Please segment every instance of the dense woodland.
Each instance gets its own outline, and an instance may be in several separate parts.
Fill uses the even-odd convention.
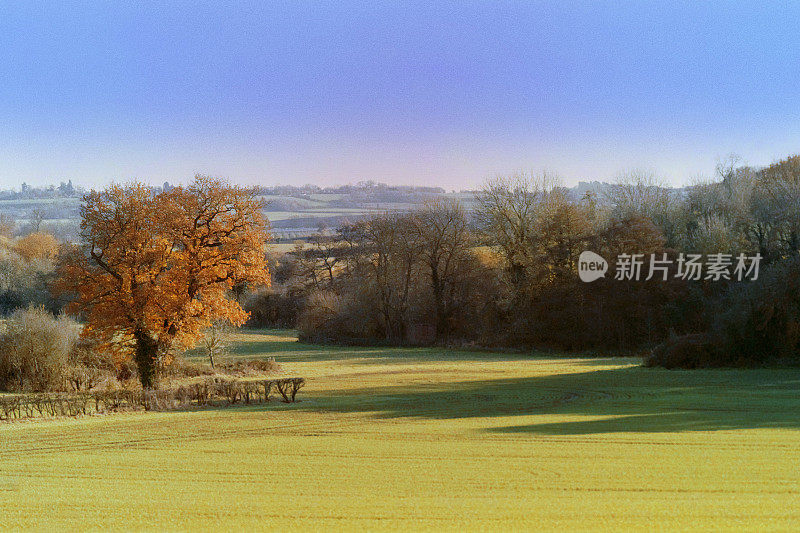
[[[577,201],[550,176],[521,175],[491,180],[478,196],[478,206],[470,213],[454,200],[436,200],[410,212],[379,215],[339,228],[335,236],[320,237],[286,255],[273,257],[273,287],[249,298],[253,323],[298,326],[303,338],[320,342],[412,344],[471,344],[476,346],[649,353],[649,363],[671,366],[749,365],[797,359],[800,330],[800,293],[798,287],[800,236],[800,157],[794,156],[764,168],[741,167],[734,158],[718,166],[718,179],[677,191],[661,186],[649,173],[631,173],[599,194],[589,191]],[[612,274],[619,254],[644,253],[646,272],[651,254],[673,261],[667,280],[619,281],[611,275],[587,284],[577,279],[577,259],[582,250],[593,250],[609,260]],[[760,255],[760,274],[756,280],[720,279],[684,279],[674,269],[682,254]]]
[[[609,187],[588,187],[579,198],[550,175],[517,175],[490,180],[469,207],[434,190],[409,189],[403,193],[434,195],[411,208],[367,215],[280,252],[271,246],[261,191],[230,186],[221,181],[200,177],[189,186],[116,186],[84,195],[81,206],[81,242],[64,242],[40,227],[21,227],[0,219],[0,311],[7,316],[0,339],[0,388],[51,390],[114,375],[121,380],[137,376],[144,388],[154,387],[182,351],[204,343],[214,347],[222,327],[243,325],[297,327],[303,340],[326,343],[460,346],[495,349],[537,349],[643,354],[647,364],[670,367],[741,366],[796,363],[800,351],[800,155],[760,169],[741,165],[732,159],[718,166],[718,179],[677,190],[663,186],[648,173],[632,172]],[[732,263],[724,275],[687,277],[681,267],[692,254],[759,257],[758,271],[745,280],[732,274]],[[623,254],[642,254],[644,273],[660,261],[664,275],[638,279],[614,279]],[[577,277],[578,257],[586,249],[609,260],[608,275],[588,284]],[[369,183],[358,188],[376,194],[396,193]]]

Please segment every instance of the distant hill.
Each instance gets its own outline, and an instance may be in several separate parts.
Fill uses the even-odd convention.
[[[281,241],[290,241],[331,229],[371,214],[389,211],[406,211],[434,198],[457,198],[467,210],[473,209],[478,191],[446,192],[442,187],[420,186],[396,186],[370,181],[355,184],[333,187],[320,187],[316,185],[257,187],[257,192],[264,202],[264,213],[270,221],[274,236]],[[72,185],[71,181],[55,186],[36,188],[23,184],[21,190],[0,190],[0,216],[16,221],[17,232],[30,231],[32,224],[66,239],[78,240],[80,199],[86,191]],[[576,186],[568,189],[572,198],[577,201],[590,192],[602,201],[612,184],[595,181],[580,181]],[[173,185],[165,184],[153,190],[168,190]],[[681,194],[686,189],[674,189],[676,194]]]

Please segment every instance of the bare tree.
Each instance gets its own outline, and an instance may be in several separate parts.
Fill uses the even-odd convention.
[[[655,222],[667,212],[672,199],[668,186],[662,182],[655,173],[644,170],[636,169],[620,174],[615,182],[606,192],[606,199],[614,206],[617,216],[622,219],[638,215],[645,216]]]
[[[606,199],[613,207],[613,214],[619,221],[642,216],[647,218],[659,227],[667,238],[669,244],[674,244],[679,235],[674,226],[673,210],[676,204],[674,195],[669,186],[653,172],[639,169],[623,172],[618,176],[616,181],[605,193]]]
[[[347,271],[350,277],[362,285],[373,285],[376,296],[376,302],[383,326],[386,339],[400,339],[405,337],[410,298],[415,281],[418,277],[418,263],[419,249],[414,230],[413,216],[406,214],[388,213],[374,216],[343,229],[342,234],[349,246]]]
[[[778,227],[778,237],[784,252],[796,253],[800,248],[800,156],[792,156],[771,165],[762,170],[758,183],[758,187],[764,196],[761,202],[768,207]]]
[[[490,243],[499,247],[505,260],[513,284],[518,288],[524,284],[526,267],[533,259],[533,250],[538,239],[537,222],[540,207],[547,196],[558,184],[557,177],[547,173],[536,175],[529,173],[521,173],[508,177],[498,177],[489,181],[478,196],[476,215],[480,229]]]
[[[222,320],[217,320],[212,322],[211,326],[205,330],[205,334],[201,342],[201,346],[208,357],[212,368],[215,368],[215,358],[219,358],[229,353],[231,342],[231,336],[233,332],[233,327],[229,322]]]
[[[437,337],[447,337],[450,330],[450,318],[459,305],[460,297],[474,264],[470,256],[470,247],[472,240],[465,211],[457,201],[447,200],[437,200],[429,203],[415,213],[414,228],[419,244],[420,258],[428,274],[435,314]]]
[[[329,236],[317,235],[310,238],[308,243],[297,245],[292,254],[297,258],[295,266],[295,282],[307,290],[325,290],[331,288],[335,281],[337,272],[347,255],[347,244],[338,236]]]
[[[46,213],[44,209],[40,207],[36,207],[31,210],[29,221],[29,229],[30,233],[37,233],[41,230],[41,226],[46,217]]]

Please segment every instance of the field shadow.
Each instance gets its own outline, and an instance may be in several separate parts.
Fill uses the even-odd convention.
[[[303,393],[301,402],[286,407],[292,409],[369,414],[386,418],[456,419],[509,417],[508,425],[500,427],[495,423],[486,431],[523,434],[572,435],[628,432],[649,432],[708,431],[765,428],[800,428],[800,368],[764,369],[722,369],[671,371],[634,366],[638,360],[624,357],[585,357],[539,352],[525,353],[505,353],[427,348],[332,346],[299,343],[291,333],[284,330],[257,330],[240,334],[230,358],[274,357],[278,363],[347,361],[350,365],[374,365],[449,362],[529,360],[531,364],[549,364],[558,359],[570,359],[569,366],[584,371],[516,378],[410,385],[382,386]],[[544,417],[541,422],[513,419],[513,417],[563,414],[564,421],[552,422],[563,417]]]
[[[590,420],[532,423],[486,428],[491,432],[566,435],[630,432],[662,432],[709,431],[764,428],[800,428],[800,369],[786,369],[668,371],[638,367],[511,379],[489,380],[422,386],[410,391],[408,387],[377,387],[329,392],[314,399],[314,409],[341,412],[369,412],[379,417],[407,417],[429,419],[488,418],[533,415],[578,415]]]
[[[281,330],[256,330],[240,334],[236,342],[230,348],[229,358],[263,358],[274,357],[277,362],[308,362],[349,361],[354,364],[369,365],[399,363],[420,363],[440,361],[510,361],[543,356],[539,353],[521,354],[471,350],[461,350],[421,347],[323,345],[302,343]],[[187,353],[191,357],[202,358],[201,353],[197,350]]]

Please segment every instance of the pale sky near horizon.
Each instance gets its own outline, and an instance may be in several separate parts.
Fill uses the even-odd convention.
[[[580,180],[609,180],[624,169],[649,168],[677,186],[700,174],[711,176],[717,159],[736,152],[749,164],[762,165],[800,151],[800,4],[733,2],[321,2],[8,2],[0,4],[0,188],[48,184],[68,179],[85,186],[132,180],[184,182],[196,173],[223,176],[241,184],[339,184],[370,180],[399,184],[439,185],[448,189],[476,188],[488,177],[520,170],[557,172],[569,186]]]

